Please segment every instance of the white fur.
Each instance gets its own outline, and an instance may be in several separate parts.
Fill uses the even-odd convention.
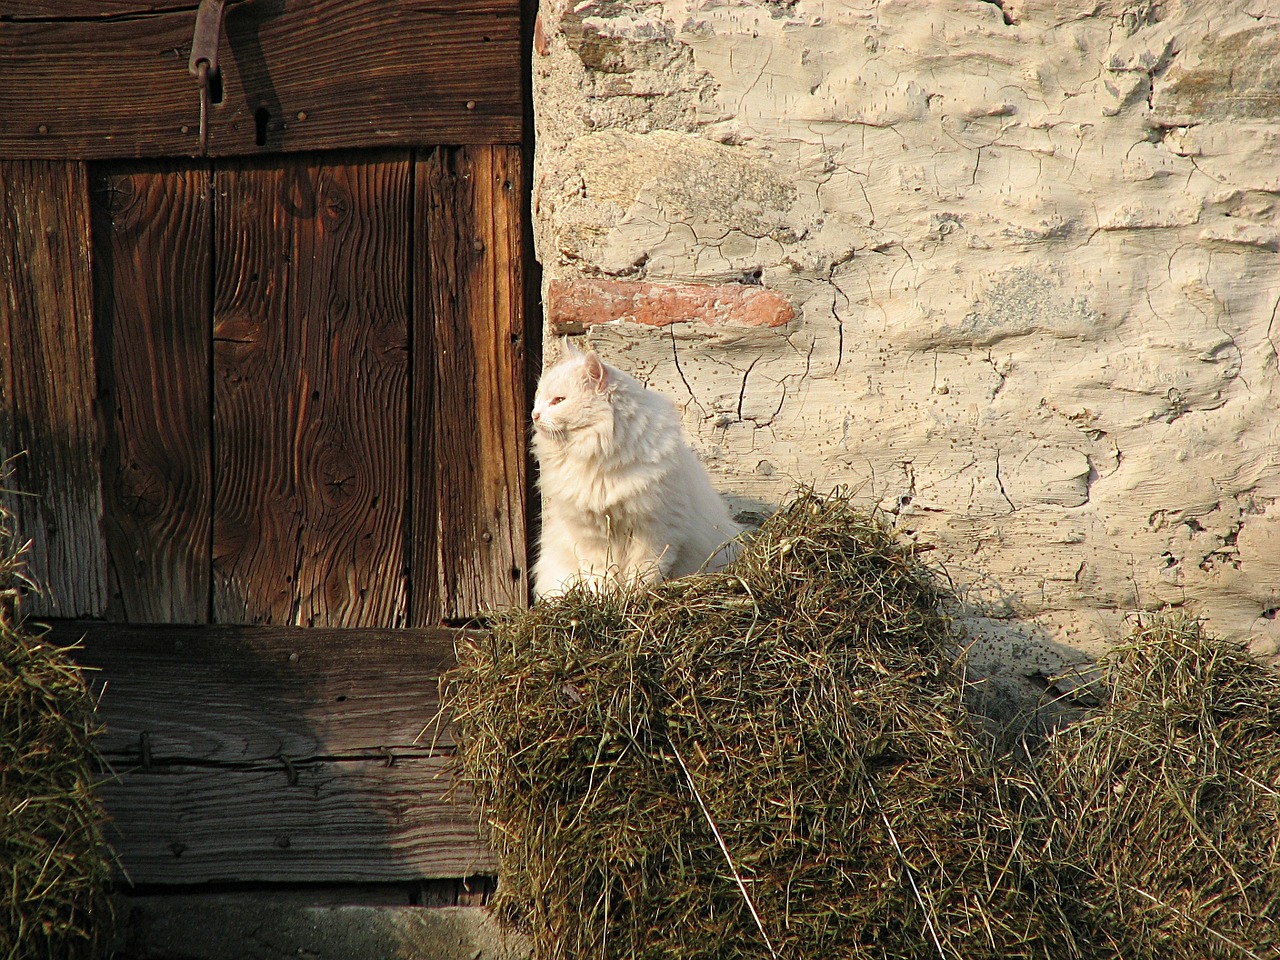
[[[533,571],[535,593],[540,597],[558,594],[579,580],[596,590],[634,582],[646,584],[699,571],[718,569],[737,556],[738,543],[732,540],[741,532],[683,435],[678,413],[670,401],[624,372],[600,361],[597,355],[570,349],[565,359],[543,373],[535,399],[533,449],[539,461],[543,519],[539,556]]]

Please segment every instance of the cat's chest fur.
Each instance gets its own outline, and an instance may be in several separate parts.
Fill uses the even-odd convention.
[[[643,456],[614,454],[608,457],[577,457],[563,451],[541,457],[541,485],[546,501],[580,514],[583,522],[614,523],[630,522],[632,516],[644,516],[661,507],[663,489],[670,484],[673,470],[682,458],[680,449],[673,442],[654,443],[652,437]]]

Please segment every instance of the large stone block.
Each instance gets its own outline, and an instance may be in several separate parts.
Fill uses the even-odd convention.
[[[1198,38],[1177,55],[1165,74],[1153,84],[1151,104],[1155,120],[1165,126],[1186,126],[1209,120],[1235,119],[1261,121],[1280,121],[1280,28],[1274,19],[1260,22],[1245,17],[1243,28],[1223,30],[1219,28]]]
[[[621,274],[648,260],[657,245],[679,236],[687,249],[698,245],[715,248],[734,236],[779,242],[793,239],[798,229],[792,218],[797,198],[796,187],[777,166],[750,150],[715,143],[692,135],[664,131],[642,134],[614,130],[582,137],[557,156],[545,158],[539,207],[547,213],[559,258],[567,262],[581,262],[604,273]]]

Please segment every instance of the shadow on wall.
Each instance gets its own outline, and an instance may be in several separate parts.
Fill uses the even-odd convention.
[[[1035,622],[1013,619],[999,619],[983,614],[983,608],[960,601],[952,611],[957,627],[968,640],[965,662],[967,706],[981,718],[999,753],[1011,751],[1023,740],[1033,745],[1065,724],[1081,718],[1088,708],[1098,705],[1092,682],[1100,676],[1094,663],[1078,651],[1057,642]]]
[[[1003,752],[1014,748],[1020,740],[1037,741],[1062,725],[1080,717],[1086,708],[1097,705],[1091,688],[1095,663],[1080,652],[1055,640],[1047,630],[1033,621],[1002,615],[989,604],[969,598],[963,588],[956,590],[946,570],[935,565],[933,569],[955,595],[947,606],[964,643],[963,658],[966,686],[966,703],[994,739],[997,750]],[[780,508],[778,503],[734,495],[730,498],[735,519],[747,529],[747,538]],[[984,593],[1007,598],[1012,592],[988,575],[981,584]],[[897,529],[899,518],[880,509],[871,498],[865,507]],[[929,555],[921,557],[929,566]]]

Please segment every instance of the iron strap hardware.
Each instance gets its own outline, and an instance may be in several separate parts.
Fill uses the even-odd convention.
[[[211,97],[211,81],[219,74],[218,51],[223,25],[225,0],[201,0],[197,12],[188,71],[198,79],[200,91],[199,130],[199,144],[201,156],[207,156],[208,130],[208,115]]]

